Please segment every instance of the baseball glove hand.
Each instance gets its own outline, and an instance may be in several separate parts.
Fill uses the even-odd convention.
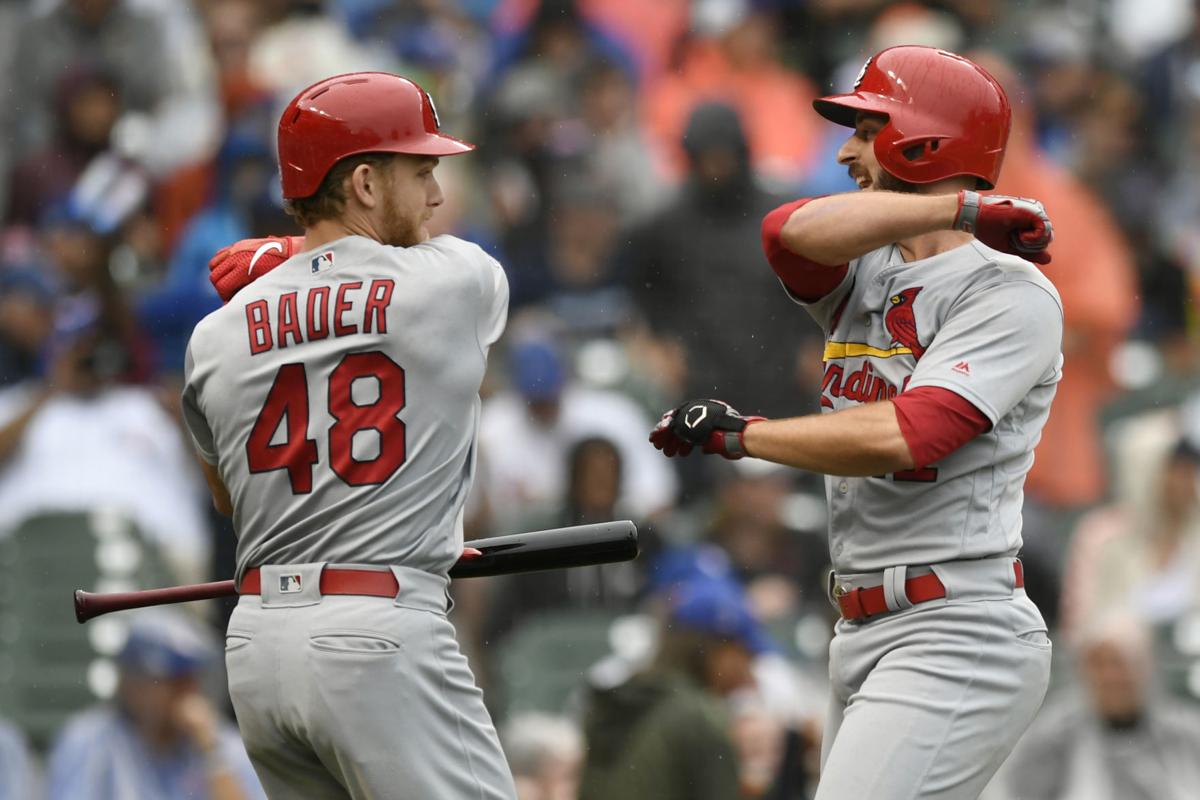
[[[303,236],[271,237],[242,240],[220,250],[209,262],[210,280],[223,301],[227,303],[239,290],[276,267],[303,249]]]
[[[986,245],[1000,251],[1016,255],[1039,264],[1048,264],[1052,260],[1046,249],[1054,238],[1051,222],[1042,204],[1034,199],[997,195],[981,195],[977,192],[965,190],[959,192],[959,209],[953,227],[973,234]]]
[[[720,455],[728,459],[739,459],[746,455],[743,440],[744,430],[749,424],[765,420],[760,416],[744,417],[728,404],[717,400],[691,400],[664,414],[649,437],[652,444],[668,457],[688,455],[694,447],[700,447],[704,453]]]

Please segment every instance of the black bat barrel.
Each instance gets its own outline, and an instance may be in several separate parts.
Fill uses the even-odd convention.
[[[483,554],[473,558],[460,560],[449,572],[452,579],[576,567],[632,560],[639,552],[636,527],[632,521],[621,520],[572,527],[516,534],[466,542],[466,547],[478,548]]]

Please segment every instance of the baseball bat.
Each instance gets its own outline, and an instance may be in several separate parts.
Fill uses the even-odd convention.
[[[586,566],[632,560],[638,553],[637,529],[632,521],[622,520],[507,535],[471,541],[449,572],[451,578],[478,577]],[[226,580],[129,592],[95,593],[78,590],[74,592],[75,615],[79,624],[109,612],[159,605],[219,598],[237,595],[234,580]]]

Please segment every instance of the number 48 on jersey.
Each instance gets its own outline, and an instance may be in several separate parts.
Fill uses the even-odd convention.
[[[397,416],[405,405],[405,371],[383,352],[348,353],[331,372],[327,384],[328,408],[334,423],[327,429],[330,469],[350,486],[378,485],[390,478],[406,459],[406,427]],[[311,493],[313,485],[313,470],[319,462],[317,442],[309,437],[308,377],[304,363],[288,363],[279,368],[246,444],[249,472],[260,473],[286,469],[294,495]],[[362,431],[374,431],[378,438],[378,452],[372,459],[355,459],[353,448],[355,435]],[[375,399],[366,403],[356,403],[352,388],[358,379],[374,379],[379,389]],[[273,444],[272,439],[286,417],[283,442]]]

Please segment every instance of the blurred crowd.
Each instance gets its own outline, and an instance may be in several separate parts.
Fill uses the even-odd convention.
[[[173,583],[230,577],[234,533],[212,509],[178,421],[183,351],[193,325],[220,302],[208,281],[207,259],[241,237],[299,233],[282,210],[273,142],[278,113],[297,90],[331,74],[372,69],[409,75],[432,92],[445,131],[480,144],[476,153],[437,168],[447,198],[433,226],[481,244],[505,265],[513,294],[509,325],[485,381],[477,484],[467,507],[469,537],[625,518],[639,522],[644,554],[629,564],[457,583],[454,619],[502,734],[524,800],[631,798],[808,798],[817,778],[826,649],[835,615],[824,594],[826,508],[821,478],[748,460],[664,459],[645,440],[659,413],[689,397],[720,397],[745,413],[788,417],[818,410],[821,332],[781,291],[761,252],[759,226],[764,213],[788,199],[855,189],[833,156],[845,133],[811,111],[814,96],[848,89],[866,56],[892,44],[927,44],[966,54],[994,72],[1014,103],[1014,127],[997,192],[1041,199],[1054,222],[1053,262],[1044,268],[1064,298],[1066,369],[1026,487],[1023,554],[1029,591],[1054,629],[1056,671],[1045,709],[987,793],[988,800],[1193,798],[1200,783],[1200,317],[1200,4],[1189,0],[939,0],[28,0],[0,0],[0,572],[0,794],[0,800],[261,796],[229,720],[218,654],[227,608],[124,618],[81,631],[65,616],[73,580],[101,589],[132,588],[148,574]],[[23,602],[11,585],[47,591],[45,603]]]

